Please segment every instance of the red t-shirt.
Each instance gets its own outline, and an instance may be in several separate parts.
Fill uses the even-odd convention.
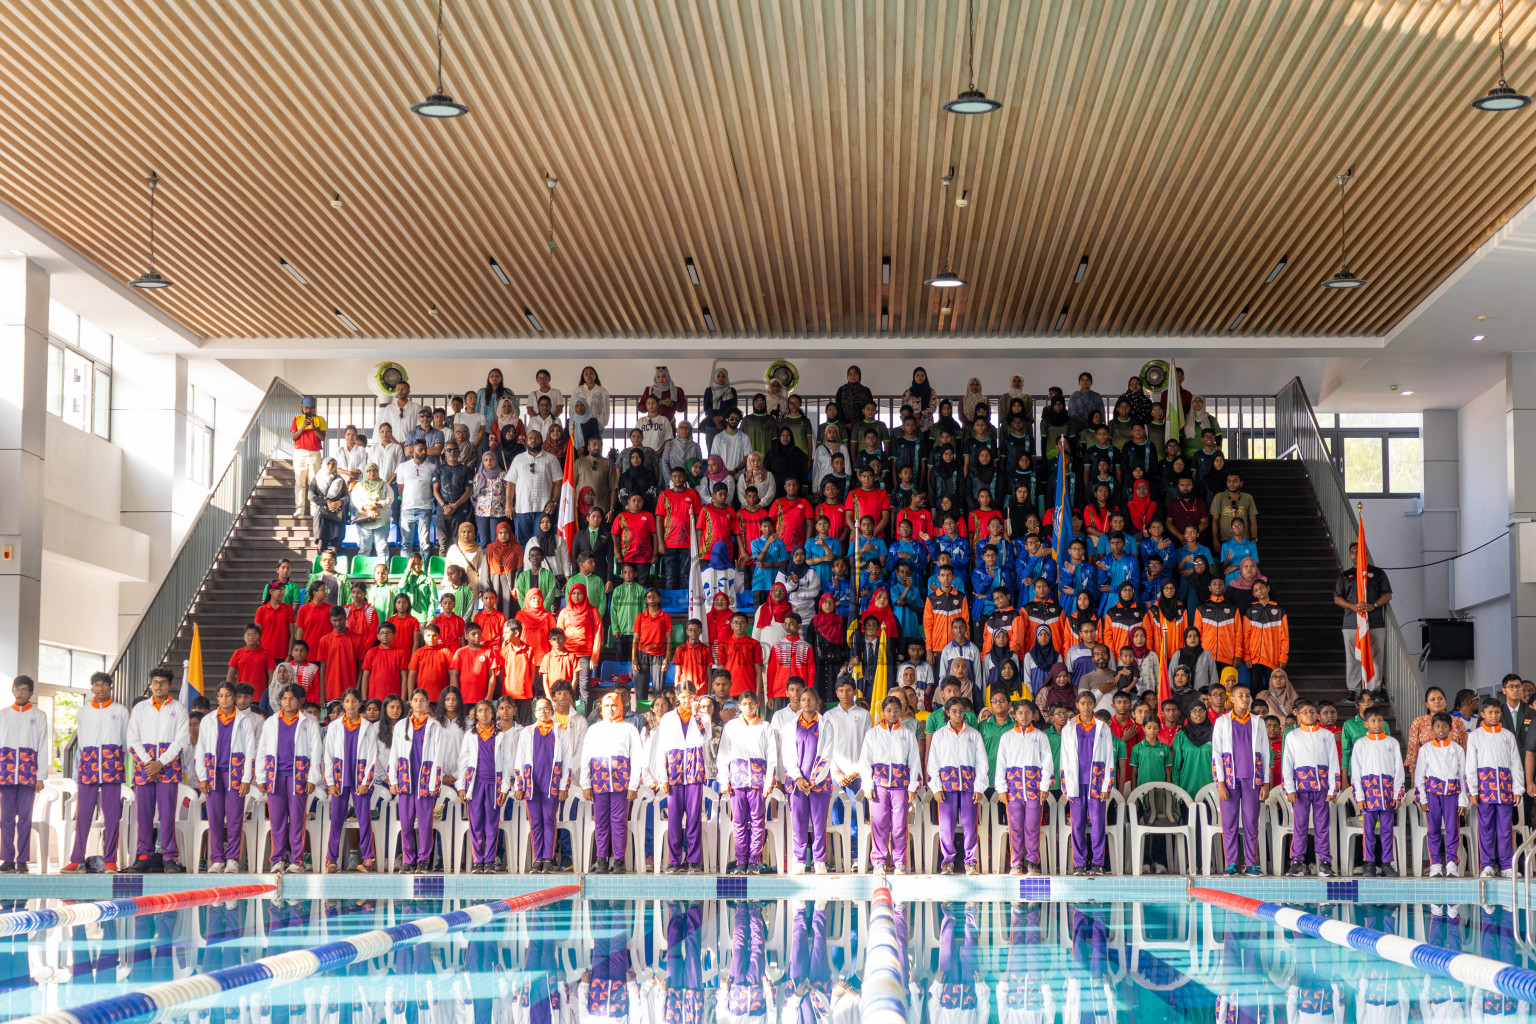
[[[740,529],[739,517],[735,509],[729,508],[719,509],[712,504],[702,505],[698,514],[697,521],[699,529],[699,551],[701,560],[708,560],[715,544],[723,542],[730,546],[739,533]]]
[[[361,668],[368,674],[366,698],[382,700],[392,695],[400,694],[402,689],[402,677],[407,667],[407,656],[403,650],[376,646],[367,650],[363,657]]]
[[[986,537],[989,522],[995,519],[1002,521],[1002,512],[995,508],[983,510],[979,509],[971,511],[966,518],[966,524],[969,536],[977,538],[982,538]]]
[[[696,694],[703,694],[707,689],[712,657],[710,645],[701,642],[694,645],[686,641],[674,649],[671,661],[677,668],[676,683],[680,686],[686,683],[693,684]]]
[[[295,613],[292,606],[282,603],[275,609],[269,604],[262,604],[255,612],[253,620],[261,629],[260,647],[272,658],[274,663],[286,660],[290,652],[291,642],[291,628],[295,622]]]
[[[880,536],[879,525],[881,515],[890,511],[890,502],[888,494],[877,488],[866,492],[861,488],[854,488],[847,497],[847,507],[853,513],[855,530],[864,516],[871,516],[876,526],[876,535]]]
[[[241,647],[235,651],[230,660],[229,665],[235,668],[237,682],[250,684],[254,687],[256,700],[260,699],[267,685],[268,679],[273,668],[277,663],[264,647],[252,648]]]
[[[570,681],[574,679],[579,666],[579,656],[567,650],[560,651],[550,650],[542,659],[540,670],[543,675],[547,687],[558,681]]]
[[[473,621],[481,627],[481,636],[482,644],[491,645],[497,645],[501,643],[506,616],[500,612],[493,610],[483,610],[473,615]]]
[[[323,601],[317,604],[311,602],[301,606],[297,612],[297,624],[300,638],[308,645],[310,654],[318,660],[317,650],[320,637],[331,631],[330,618],[331,604]]]
[[[832,502],[824,502],[816,506],[815,514],[818,519],[823,517],[828,519],[830,526],[829,536],[841,540],[848,536],[848,530],[846,520],[847,504]]]
[[[664,612],[658,612],[653,615],[648,610],[642,610],[635,620],[633,630],[635,649],[648,655],[661,656],[664,652],[673,627],[671,616]]]
[[[326,428],[324,418],[317,415],[309,416],[311,426],[302,430],[298,437],[292,441],[294,449],[306,451],[319,451],[321,447],[321,442],[318,430]],[[305,419],[302,413],[294,417],[291,425],[290,430],[298,430]]]
[[[814,510],[810,502],[804,498],[790,499],[786,497],[780,497],[774,501],[770,510],[775,519],[777,527],[777,534],[790,551],[804,544],[810,532],[809,526]]]
[[[439,630],[440,643],[451,650],[455,650],[462,646],[464,638],[464,623],[462,618],[455,614],[444,614],[440,613],[431,621]]]
[[[432,701],[436,701],[448,680],[448,673],[453,652],[440,644],[418,648],[412,655],[408,668],[416,673],[415,686],[424,689]]]
[[[420,631],[420,623],[412,614],[403,616],[393,616],[388,619],[389,623],[395,627],[395,637],[393,643],[394,648],[408,654],[411,650],[414,634]]]
[[[899,511],[896,516],[896,523],[910,521],[913,525],[913,540],[922,542],[926,533],[930,540],[934,535],[933,519],[931,513],[928,509],[915,509],[907,508]]]
[[[463,647],[454,652],[450,667],[459,672],[458,683],[464,702],[472,705],[493,695],[493,683],[500,673],[501,659],[498,648],[494,646],[482,646],[477,648]]]
[[[692,488],[686,488],[680,492],[668,489],[661,492],[657,500],[657,517],[663,531],[664,544],[668,548],[688,549],[690,545],[690,528],[702,505],[698,492]]]
[[[314,651],[315,659],[324,665],[324,696],[328,699],[337,699],[347,689],[356,686],[358,675],[358,667],[363,647],[361,638],[349,631],[339,634],[333,630],[321,637]]]
[[[618,557],[621,562],[648,563],[654,560],[657,528],[655,516],[647,512],[631,513],[622,511],[615,518],[612,532]]]
[[[756,692],[758,684],[755,667],[764,664],[761,644],[751,636],[739,637],[730,635],[719,642],[719,659],[721,666],[731,673],[732,683],[731,696],[737,696],[748,691]]]
[[[370,605],[365,604],[360,608],[353,605],[347,605],[347,629],[361,638],[363,651],[376,644],[379,619],[377,611]]]
[[[750,550],[751,543],[761,539],[762,535],[761,528],[761,522],[769,517],[769,511],[763,507],[753,510],[742,509],[738,514],[740,534],[743,539],[742,544],[745,549]]]

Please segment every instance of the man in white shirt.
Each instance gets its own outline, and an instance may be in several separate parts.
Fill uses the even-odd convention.
[[[506,484],[505,509],[512,514],[514,536],[525,546],[529,538],[536,532],[539,516],[554,494],[562,473],[562,465],[552,454],[543,451],[543,437],[538,431],[528,431],[526,438],[526,450],[514,458],[503,478]]]
[[[405,458],[404,449],[394,436],[392,427],[386,422],[381,422],[378,427],[378,440],[369,448],[366,461],[378,464],[381,479],[392,485],[396,471],[401,461]]]
[[[710,455],[720,456],[727,472],[733,475],[740,472],[751,449],[751,441],[745,433],[739,430],[741,415],[740,410],[732,408],[726,417],[726,429],[715,436],[710,446]]]
[[[411,459],[401,464],[395,472],[396,485],[401,497],[400,530],[402,555],[408,557],[419,549],[425,556],[429,542],[429,532],[435,513],[433,487],[438,468],[427,461],[427,447],[424,440],[417,440],[413,446]]]
[[[368,447],[360,442],[357,427],[350,425],[345,428],[343,441],[337,448],[335,454],[338,474],[346,480],[349,487],[360,480],[368,461]]]
[[[385,403],[379,410],[377,419],[378,425],[389,424],[396,439],[403,439],[409,431],[416,426],[421,408],[420,404],[410,400],[410,385],[402,381],[395,389],[395,399]]]

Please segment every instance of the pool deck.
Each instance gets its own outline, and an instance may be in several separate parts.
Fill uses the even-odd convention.
[[[257,882],[276,885],[276,895],[287,899],[395,899],[430,898],[486,900],[522,894],[560,884],[580,884],[585,898],[683,900],[746,899],[869,900],[880,878],[869,874],[775,876],[572,875],[418,875],[343,873],[339,874],[229,875],[58,875],[0,876],[0,902],[38,899],[99,900]],[[1536,896],[1523,880],[1460,878],[1229,878],[1221,876],[1106,876],[1102,878],[908,875],[886,877],[897,902],[1021,900],[1055,902],[1181,902],[1189,899],[1188,889],[1201,887],[1279,903],[1445,903],[1524,907]]]

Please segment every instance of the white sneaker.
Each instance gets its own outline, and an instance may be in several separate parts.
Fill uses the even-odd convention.
[[[1429,868],[1428,877],[1432,878],[1441,877],[1442,875],[1442,866],[1436,863],[1432,863]]]
[[[1445,865],[1444,872],[1445,877],[1460,877],[1460,871],[1459,862],[1455,861],[1450,861]]]
[[[907,869],[905,865],[901,864],[897,864],[893,869],[892,874],[897,875],[903,875],[907,874]]]
[[[1517,877],[1514,868],[1503,869],[1501,873],[1502,877],[1506,879],[1513,880]]]
[[[828,869],[825,863],[817,862],[814,867],[814,873],[818,875],[824,875],[828,873]]]
[[[1024,876],[1025,872],[1023,868],[1017,865],[1014,865],[1009,872],[1010,876],[1019,877]]]
[[[1497,877],[1497,872],[1493,867],[1489,866],[1483,868],[1478,877],[1485,879],[1489,879]]]
[[[803,874],[805,870],[805,865],[799,861],[790,861],[788,874],[792,876]]]
[[[978,865],[972,864],[967,864],[965,867],[965,874],[969,876],[980,875],[980,870]]]

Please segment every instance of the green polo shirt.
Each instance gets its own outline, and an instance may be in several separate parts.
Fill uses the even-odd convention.
[[[934,734],[947,724],[947,716],[941,708],[929,713],[926,722],[926,731],[928,735]],[[979,723],[973,712],[966,711],[965,723],[973,728],[978,728]]]
[[[988,760],[989,777],[995,789],[997,784],[996,773],[997,755],[1001,739],[1014,725],[1012,718],[1007,718],[1000,724],[989,714],[987,718],[980,721],[977,727],[982,737]]]
[[[1158,742],[1149,743],[1143,740],[1130,749],[1130,768],[1135,772],[1134,781],[1136,786],[1151,782],[1163,782],[1169,780],[1169,770],[1172,765],[1172,753],[1168,745]]]

